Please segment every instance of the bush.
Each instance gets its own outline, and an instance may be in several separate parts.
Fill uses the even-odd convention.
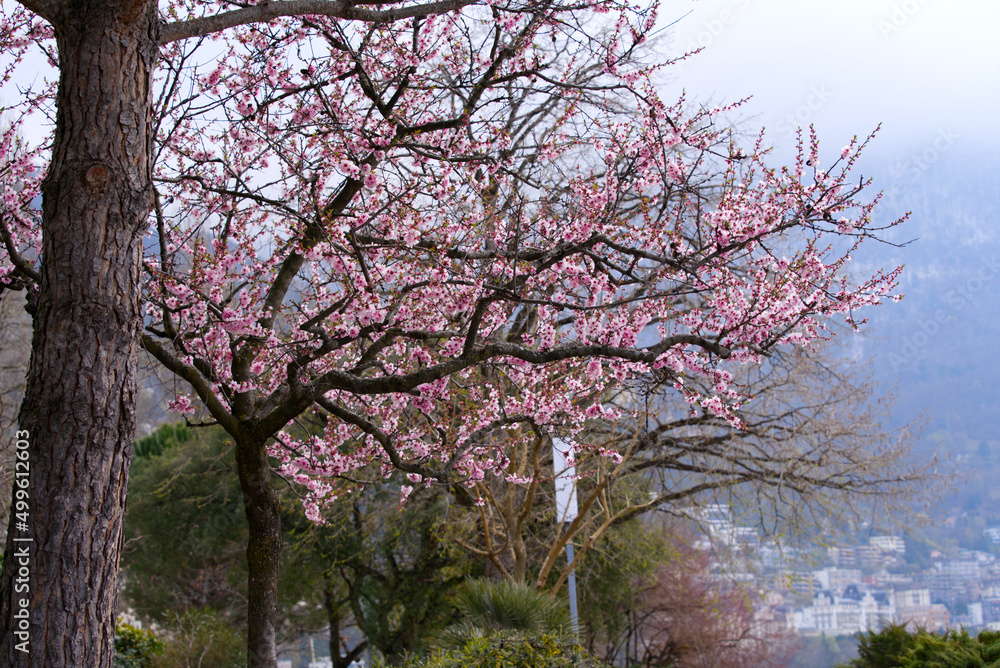
[[[188,441],[192,435],[190,429],[183,423],[162,424],[155,432],[134,442],[135,457],[150,457],[157,456],[176,445]]]
[[[192,668],[196,666],[219,668],[243,668],[246,664],[245,642],[241,635],[235,631],[222,620],[217,612],[211,609],[192,609],[185,613],[171,615],[168,619],[163,652],[155,658],[150,668]]]
[[[877,633],[870,633],[860,638],[859,657],[846,664],[841,664],[845,668],[1000,668],[1000,632],[983,631],[973,638],[966,630],[948,632],[943,635],[932,634],[922,629],[912,633],[900,625],[891,625]]]
[[[566,644],[560,638],[547,635],[532,636],[519,631],[506,630],[493,633],[485,637],[471,639],[460,649],[438,651],[423,659],[407,658],[403,664],[406,668],[609,668],[605,664],[589,656],[579,646]],[[383,668],[386,664],[378,659],[372,668]]]
[[[437,646],[446,649],[459,649],[472,639],[483,639],[498,631],[504,630],[521,632],[525,637],[546,635],[558,642],[566,643],[573,637],[568,608],[565,602],[522,582],[479,578],[468,580],[460,586],[454,597],[459,616],[459,621],[440,632],[435,640]]]
[[[164,647],[163,643],[149,630],[141,629],[121,621],[116,624],[115,633],[115,647],[114,668],[151,668],[154,655],[161,653]]]

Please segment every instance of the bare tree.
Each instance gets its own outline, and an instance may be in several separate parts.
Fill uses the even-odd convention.
[[[551,437],[557,435],[528,422],[519,426],[528,438],[509,430],[496,444],[509,462],[504,476],[492,476],[475,486],[484,503],[473,511],[480,530],[479,544],[465,546],[490,561],[495,571],[516,579],[534,578],[537,586],[559,591],[572,567],[561,562],[566,543],[575,542],[577,564],[609,528],[654,510],[690,519],[690,507],[723,502],[744,513],[751,524],[768,534],[808,534],[810,530],[877,513],[885,523],[907,520],[938,492],[947,475],[932,458],[914,454],[916,426],[893,431],[886,427],[893,400],[871,379],[869,365],[848,358],[831,342],[806,350],[778,350],[761,368],[747,369],[735,381],[751,399],[739,409],[739,427],[698,405],[662,392],[654,377],[643,387],[622,388],[604,398],[637,409],[618,420],[593,420],[578,437],[593,445],[579,451],[577,464],[579,515],[558,532],[549,529],[564,519],[555,517]]]
[[[772,610],[763,603],[761,595],[751,587],[720,575],[713,569],[711,552],[692,547],[694,536],[677,523],[666,527],[671,548],[668,559],[658,568],[651,583],[638,583],[633,607],[628,612],[630,624],[620,638],[607,639],[603,654],[606,660],[623,660],[629,666],[692,668],[776,668],[787,665],[795,649],[794,636],[783,625],[771,623]]]

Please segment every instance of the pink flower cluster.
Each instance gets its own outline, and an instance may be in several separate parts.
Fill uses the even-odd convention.
[[[369,474],[386,475],[399,463],[423,471],[447,464],[454,478],[469,484],[493,474],[523,481],[508,471],[502,445],[530,437],[518,424],[573,438],[589,420],[613,420],[625,409],[608,402],[609,390],[651,373],[663,375],[687,403],[739,425],[735,412],[742,400],[726,365],[759,363],[761,354],[778,345],[805,345],[824,334],[830,316],[853,319],[860,308],[879,303],[894,290],[898,268],[851,283],[845,270],[851,252],[874,232],[871,216],[877,198],[867,200],[849,172],[864,143],[851,142],[823,172],[815,133],[801,138],[793,166],[770,167],[762,137],[738,150],[719,120],[729,108],[689,112],[684,100],[664,105],[652,80],[657,68],[635,63],[630,54],[653,27],[655,8],[599,2],[606,34],[588,36],[559,14],[474,6],[436,17],[372,25],[312,17],[226,31],[212,46],[217,55],[197,66],[180,44],[164,46],[157,88],[163,95],[155,179],[158,196],[143,260],[146,330],[187,370],[194,394],[214,414],[262,424],[284,415],[270,449],[284,475],[307,487],[310,516]],[[24,203],[36,190],[42,154],[19,149],[13,129],[0,136],[0,166],[5,178],[0,213],[22,253],[38,245],[38,218]],[[326,415],[322,434],[304,435],[291,421],[310,409]],[[173,8],[179,15],[209,12],[216,3],[191,0]],[[187,392],[171,404],[180,413],[195,410]],[[691,377],[707,380],[708,395],[695,393]],[[0,275],[12,271],[5,250]]]

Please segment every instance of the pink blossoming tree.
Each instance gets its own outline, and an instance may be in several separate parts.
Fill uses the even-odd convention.
[[[614,418],[617,409],[602,403],[603,389],[652,372],[687,399],[739,427],[733,408],[743,400],[726,366],[757,363],[777,345],[805,345],[824,334],[826,319],[879,303],[894,287],[897,270],[850,283],[844,267],[856,245],[877,233],[871,218],[874,202],[849,172],[863,144],[827,155],[812,135],[803,138],[792,167],[769,168],[762,140],[740,149],[720,126],[722,111],[661,102],[654,85],[658,66],[645,65],[635,52],[655,23],[655,8],[614,3],[582,4],[450,1],[423,4],[283,0],[252,4],[118,0],[92,7],[61,0],[24,0],[22,9],[5,8],[0,35],[6,77],[37,44],[59,73],[57,90],[38,83],[4,109],[9,114],[54,111],[53,135],[35,146],[19,139],[17,122],[2,135],[1,279],[5,288],[26,290],[35,325],[34,349],[19,423],[30,439],[30,524],[7,535],[7,555],[22,537],[32,537],[30,653],[19,652],[14,561],[6,560],[2,583],[3,655],[15,666],[110,666],[121,524],[134,426],[135,364],[139,345],[187,384],[172,405],[183,414],[200,403],[234,438],[249,527],[249,666],[274,666],[280,527],[269,457],[308,491],[307,513],[319,520],[323,505],[373,474],[402,470],[413,483],[467,486],[507,466],[494,438],[524,423],[568,435],[589,418]],[[309,411],[324,416],[324,433],[306,438],[294,422]],[[41,190],[41,211],[30,204]]]

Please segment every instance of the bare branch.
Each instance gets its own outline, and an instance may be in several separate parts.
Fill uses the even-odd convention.
[[[40,274],[20,255],[14,245],[12,236],[4,220],[0,216],[0,236],[8,253],[10,259],[15,268],[23,277],[28,279],[36,284],[40,284],[41,280]]]
[[[265,23],[280,17],[305,16],[326,16],[351,21],[360,21],[372,23],[391,23],[407,19],[451,12],[476,3],[475,0],[445,0],[384,10],[360,9],[355,2],[320,0],[286,0],[278,2],[268,2],[206,17],[166,24],[161,28],[160,41],[162,45],[178,40],[207,35],[238,26],[259,23]]]

